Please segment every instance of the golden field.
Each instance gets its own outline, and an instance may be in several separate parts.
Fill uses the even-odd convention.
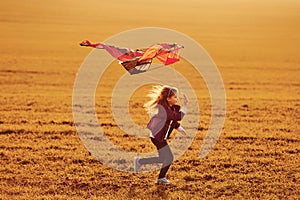
[[[185,2],[179,0],[153,1],[149,2],[132,0],[124,1],[114,0],[110,1],[48,0],[41,1],[33,0],[23,0],[1,1],[0,63],[0,199],[300,199],[300,125],[300,56],[300,2],[295,0],[240,1],[236,0],[199,1],[193,0]],[[227,98],[226,120],[220,139],[207,157],[199,159],[198,155],[211,118],[210,113],[210,98],[203,79],[191,71],[184,71],[185,61],[181,61],[175,65],[189,80],[195,89],[201,111],[201,116],[197,134],[191,146],[171,167],[168,176],[172,186],[159,186],[154,184],[158,171],[145,173],[133,174],[112,169],[98,161],[86,150],[79,137],[74,124],[72,112],[72,99],[73,85],[82,62],[93,49],[80,47],[78,43],[85,39],[100,42],[120,32],[141,27],[163,27],[181,32],[191,37],[205,48],[217,65],[224,82]],[[99,84],[96,96],[96,108],[100,124],[111,141],[128,151],[139,152],[153,151],[154,147],[149,141],[126,136],[115,124],[108,107],[110,103],[111,90],[118,77],[125,72],[119,64],[113,63],[109,68],[104,79]],[[148,122],[141,105],[146,101],[144,97],[148,88],[143,87],[130,102],[132,119],[138,124],[143,125]]]

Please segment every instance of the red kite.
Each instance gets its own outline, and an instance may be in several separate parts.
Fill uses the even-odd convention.
[[[125,69],[131,74],[135,74],[147,71],[152,63],[152,58],[156,58],[160,61],[165,65],[169,65],[174,63],[180,60],[179,54],[183,46],[177,44],[159,43],[153,45],[147,48],[137,49],[133,50],[128,48],[122,48],[113,46],[102,43],[96,43],[94,44],[87,40],[85,40],[79,44],[83,46],[91,47],[99,49],[105,49],[109,53],[115,58],[118,59]]]

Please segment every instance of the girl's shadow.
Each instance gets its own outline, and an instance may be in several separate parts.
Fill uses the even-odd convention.
[[[156,197],[156,196],[161,199],[168,199],[169,193],[169,192],[173,192],[172,191],[176,186],[172,184],[167,185],[165,184],[156,184],[155,188],[156,189],[152,192],[154,197]]]
[[[169,193],[175,186],[171,184],[170,185],[160,184],[155,184],[155,186],[147,192],[149,194],[146,196],[156,199],[168,199]],[[137,187],[135,186],[131,186],[127,195],[128,198],[130,199],[136,197],[137,197],[141,198],[141,194],[137,191],[136,192]]]

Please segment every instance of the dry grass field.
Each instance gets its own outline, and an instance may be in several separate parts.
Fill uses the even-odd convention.
[[[0,199],[179,199],[300,199],[300,64],[300,2],[296,0],[281,1],[277,0],[257,1],[221,0],[213,1],[193,0],[189,1],[173,0],[159,1],[113,0],[109,1],[89,0],[84,1],[72,0],[13,0],[0,2],[0,53]],[[191,71],[183,71],[196,89],[201,115],[197,134],[191,146],[171,167],[168,176],[173,185],[161,186],[154,184],[158,171],[145,173],[133,174],[112,169],[98,161],[86,150],[79,137],[74,124],[72,112],[72,94],[74,81],[81,64],[91,50],[77,45],[84,39],[100,42],[117,33],[135,28],[152,26],[173,29],[190,36],[207,50],[218,67],[224,82],[227,96],[227,108],[226,121],[220,139],[207,157],[200,159],[198,155],[210,121],[210,98],[203,79]],[[109,138],[116,144],[128,151],[141,152],[155,150],[149,140],[143,140],[125,136],[115,125],[111,114],[107,108],[110,104],[111,92],[115,80],[112,76],[99,84],[96,96],[96,106],[100,124]],[[144,95],[147,88],[142,88],[131,101],[132,117],[138,124],[146,124],[145,111],[140,107],[145,101]],[[126,72],[115,62],[108,70],[107,74],[121,74]],[[184,66],[183,59],[177,66]]]

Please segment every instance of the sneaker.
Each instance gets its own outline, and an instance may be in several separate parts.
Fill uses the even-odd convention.
[[[158,185],[160,183],[166,184],[170,184],[170,181],[168,179],[164,178],[161,178],[157,180]]]
[[[140,159],[138,157],[134,157],[134,172],[137,173],[139,172],[139,169],[141,165],[139,162]]]

